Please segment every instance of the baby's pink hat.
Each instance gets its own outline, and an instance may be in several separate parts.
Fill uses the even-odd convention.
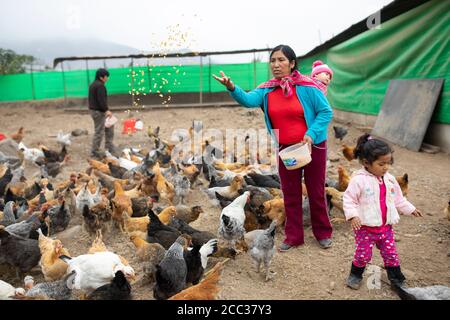
[[[333,72],[329,66],[321,61],[319,60],[318,60],[314,62],[312,66],[313,67],[311,75],[311,77],[313,77],[317,74],[321,73],[322,72],[327,72],[330,74],[330,78],[332,78],[333,74]]]

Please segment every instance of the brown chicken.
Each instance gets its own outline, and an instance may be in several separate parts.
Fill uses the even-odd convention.
[[[22,127],[20,127],[16,133],[11,134],[11,136],[10,136],[15,142],[19,144],[22,140],[24,136],[24,128]]]
[[[130,198],[124,192],[123,188],[119,182],[115,181],[114,184],[115,193],[115,197],[111,200],[113,207],[113,213],[112,217],[116,224],[123,233],[124,231],[124,223],[122,213],[125,212],[131,217],[133,212],[132,209],[132,203]]]
[[[328,195],[331,196],[331,202],[333,206],[337,208],[341,211],[344,212],[343,209],[343,195],[344,193],[337,190],[337,189],[331,187],[327,187],[325,188],[327,196]]]
[[[130,239],[136,247],[136,254],[140,261],[154,261],[159,260],[158,263],[162,260],[166,251],[159,243],[149,243],[137,235],[133,233],[130,237]]]
[[[156,186],[156,180],[154,179],[154,175],[153,177],[144,176],[142,180],[141,189],[144,193],[145,195],[150,196],[158,194],[158,192]]]
[[[136,156],[134,155],[130,155],[130,160],[136,163],[137,164],[141,164],[142,160]]]
[[[124,227],[126,232],[130,232],[137,231],[145,232],[147,231],[147,227],[150,222],[150,218],[148,216],[140,217],[132,218],[134,217],[129,217],[127,213],[123,211],[122,216],[123,214]]]
[[[175,189],[172,183],[168,182],[164,177],[161,172],[159,164],[159,162],[158,162],[154,165],[153,170],[155,174],[156,187],[157,191],[159,194],[161,199],[165,200],[169,205],[173,205],[173,200],[175,196]]]
[[[141,185],[139,184],[132,189],[127,191],[124,191],[125,194],[131,198],[138,198],[143,196],[143,192],[141,190]]]
[[[337,189],[342,192],[344,192],[347,188],[350,181],[350,176],[343,166],[338,166],[338,176],[339,174],[338,183],[338,187]]]
[[[93,159],[89,159],[87,160],[90,165],[90,166],[99,171],[106,174],[111,175],[111,173],[108,165],[102,162]]]
[[[41,191],[42,195],[40,194],[33,198],[32,200],[28,201],[28,205],[31,207],[32,206],[38,206],[40,202],[40,199],[43,195],[45,198],[46,202],[48,202],[52,205],[58,204],[56,199],[54,199],[54,191],[49,190],[48,188],[44,187],[45,188]],[[56,201],[51,201],[54,200]]]
[[[262,228],[257,218],[256,214],[251,211],[247,210],[245,210],[245,215],[244,228],[246,232],[249,232],[258,229]]]
[[[176,209],[176,213],[175,217],[189,224],[190,223],[197,220],[198,219],[200,214],[204,212],[201,206],[194,206],[190,208],[186,206],[182,205],[177,205]]]
[[[408,174],[406,173],[402,176],[397,176],[395,177],[397,181],[398,182],[404,197],[406,197],[408,193],[408,185],[409,183],[408,178]]]
[[[263,203],[263,208],[264,216],[268,218],[271,221],[275,219],[277,220],[277,224],[278,226],[282,226],[284,224],[286,217],[284,205],[284,200],[282,199],[273,199]]]
[[[222,261],[224,262],[219,262],[207,273],[202,281],[196,285],[190,287],[176,294],[169,298],[169,300],[215,300],[220,290],[219,285],[220,276],[223,270],[223,266],[226,261]]]
[[[108,250],[106,246],[102,240],[102,232],[99,230],[98,229],[96,237],[93,242],[90,248],[87,253],[89,254],[93,254],[99,252],[107,252]]]
[[[66,272],[68,266],[67,263],[58,258],[62,255],[70,256],[68,251],[63,246],[60,240],[53,240],[43,235],[42,231],[38,229],[39,236],[38,241],[41,254],[41,258],[38,264],[41,266],[42,272],[46,281],[55,281],[63,278]]]
[[[282,191],[280,189],[274,188],[266,188],[269,192],[274,198],[282,198],[283,196]]]
[[[355,147],[348,146],[345,144],[343,144],[342,147],[343,147],[342,150],[344,157],[349,161],[351,161],[355,159],[354,152]]]
[[[158,217],[163,224],[167,225],[172,219],[176,214],[176,207],[172,206],[170,206],[166,208],[159,214],[158,213]]]
[[[216,160],[213,164],[216,169],[223,171],[227,170],[227,169],[231,171],[240,169],[240,168],[244,166],[244,164],[240,163],[224,163]]]
[[[199,170],[196,165],[192,164],[193,165],[184,166],[180,166],[181,170],[183,171],[183,175],[187,177],[192,185],[196,180],[199,175]]]

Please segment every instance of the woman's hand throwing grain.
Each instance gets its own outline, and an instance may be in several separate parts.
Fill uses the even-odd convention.
[[[220,71],[221,77],[219,77],[213,74],[214,79],[215,79],[225,86],[226,86],[228,90],[233,91],[235,87],[233,82],[232,82],[230,77],[226,76],[223,71]]]

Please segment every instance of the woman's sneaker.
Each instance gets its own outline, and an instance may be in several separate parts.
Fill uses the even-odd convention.
[[[331,247],[332,245],[332,240],[328,238],[327,239],[323,239],[318,241],[320,245],[323,249],[327,249]]]
[[[288,244],[283,242],[279,247],[278,250],[281,252],[285,252],[294,247],[295,246],[292,246]]]

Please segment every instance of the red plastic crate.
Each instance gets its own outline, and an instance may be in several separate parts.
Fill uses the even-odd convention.
[[[123,125],[122,135],[123,134],[131,134],[136,132],[135,123],[136,123],[136,119],[132,118],[131,118],[124,120]]]

